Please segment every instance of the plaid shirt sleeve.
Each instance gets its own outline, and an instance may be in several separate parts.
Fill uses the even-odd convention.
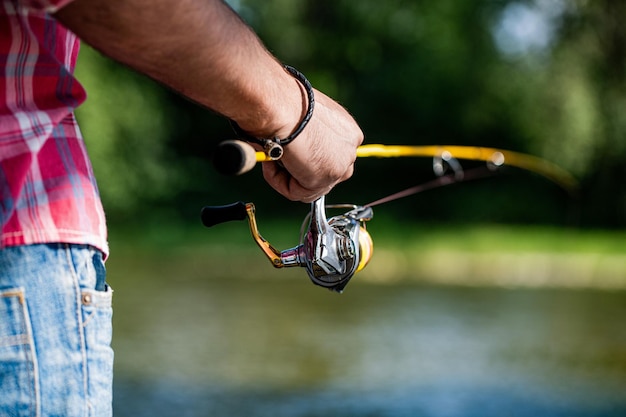
[[[40,11],[52,14],[57,11],[61,8],[69,3],[74,0],[18,0],[17,3],[22,7],[35,11]]]
[[[66,4],[66,0],[33,1],[3,0],[0,9],[0,82],[0,247],[27,244],[60,242],[92,245],[108,253],[104,215],[93,173],[84,142],[74,116],[74,109],[87,98],[84,89],[74,77],[73,72],[79,49],[79,42],[75,35],[58,23],[42,10],[54,10]]]

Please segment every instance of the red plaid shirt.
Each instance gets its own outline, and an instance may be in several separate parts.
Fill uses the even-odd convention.
[[[74,109],[86,99],[85,91],[72,75],[79,49],[79,41],[74,35],[48,15],[72,0],[2,0],[0,15],[0,222],[1,232],[0,247],[29,244],[61,242],[93,245],[108,254],[104,215],[95,180],[82,137],[74,116]]]

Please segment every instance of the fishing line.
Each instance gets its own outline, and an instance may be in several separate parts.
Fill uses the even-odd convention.
[[[426,191],[448,185],[494,176],[495,172],[491,169],[487,167],[479,167],[467,171],[463,171],[463,175],[459,177],[458,172],[444,175],[430,181],[409,188],[374,201],[363,206],[367,207],[372,207],[393,201]]]

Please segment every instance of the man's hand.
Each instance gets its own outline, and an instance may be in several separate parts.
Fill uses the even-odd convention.
[[[273,162],[263,163],[263,173],[266,180],[274,189],[289,199],[296,201],[310,202],[326,194],[338,183],[351,177],[356,156],[356,148],[363,142],[363,133],[351,115],[340,105],[322,93],[316,90],[313,116],[301,134],[284,148],[284,154],[279,163]],[[278,137],[286,137],[288,134]]]

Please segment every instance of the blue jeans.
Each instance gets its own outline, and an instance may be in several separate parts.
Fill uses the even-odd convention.
[[[112,329],[111,323],[112,313],[111,305],[112,291],[105,283],[105,271],[101,253],[88,246],[57,244],[44,244],[12,247],[0,249],[0,416],[61,416],[66,417],[112,416],[112,392],[113,352],[110,346]]]

